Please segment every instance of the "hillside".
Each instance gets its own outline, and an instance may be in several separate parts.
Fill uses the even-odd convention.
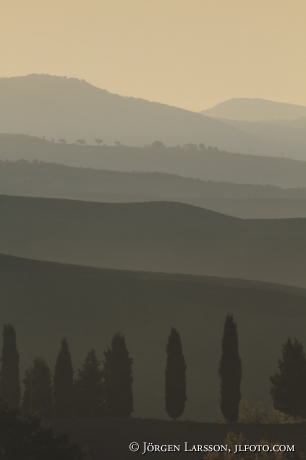
[[[201,111],[201,113],[207,116],[235,120],[261,121],[274,120],[292,120],[306,116],[306,107],[298,105],[277,102],[256,98],[234,98],[223,102],[209,109]]]
[[[30,161],[34,160],[62,164],[70,166],[109,170],[125,172],[160,172],[198,179],[222,182],[231,182],[240,184],[273,185],[285,188],[292,187],[306,187],[306,162],[287,159],[238,154],[221,151],[208,147],[204,150],[187,150],[183,148],[144,148],[117,146],[109,146],[77,145],[53,143],[43,139],[22,135],[0,135],[0,161],[14,161],[22,159]]]
[[[103,360],[103,352],[109,345],[113,334],[120,331],[125,334],[128,349],[133,358],[135,416],[165,418],[164,405],[164,375],[166,355],[165,348],[170,328],[175,327],[180,331],[187,367],[187,404],[183,419],[209,421],[218,420],[218,397],[219,389],[218,366],[221,350],[221,340],[225,316],[229,311],[233,313],[238,325],[239,343],[243,369],[242,395],[250,401],[262,400],[270,406],[269,387],[269,377],[276,369],[282,342],[289,336],[304,340],[306,321],[305,301],[306,291],[282,286],[236,280],[148,273],[123,272],[35,261],[0,255],[0,315],[2,323],[12,323],[16,329],[21,362],[21,377],[35,355],[43,356],[53,369],[61,338],[66,337],[70,346],[74,367],[78,369],[90,347],[96,349],[99,358]]]
[[[249,279],[306,287],[306,219],[262,220],[243,220],[227,216],[200,208],[179,203],[163,202],[113,204],[54,199],[15,197],[1,195],[0,200],[1,225],[0,230],[0,252],[30,258],[100,267],[133,270],[183,273]]]
[[[222,121],[227,123],[232,126],[271,142],[278,146],[279,151],[285,156],[291,156],[286,154],[286,152],[294,151],[297,155],[298,151],[300,160],[301,159],[305,158],[306,144],[306,129],[305,117],[292,120],[269,120],[265,122],[261,121],[252,121],[238,120],[222,119]]]
[[[299,188],[293,189],[283,189],[273,186],[265,186],[204,181],[174,175],[159,173],[130,173],[69,167],[64,165],[38,162],[28,162],[24,159],[16,162],[0,162],[0,194],[39,197],[54,197],[103,202],[175,201],[193,205],[241,218],[283,218],[306,217],[306,189]]]
[[[235,128],[221,121],[202,116],[201,114],[166,105],[133,98],[123,97],[98,88],[82,80],[71,78],[32,74],[24,77],[0,78],[0,133],[22,133],[42,137],[58,139],[63,138],[73,143],[78,139],[84,139],[89,143],[94,143],[95,138],[100,138],[109,144],[119,140],[122,144],[141,146],[159,140],[170,146],[189,143],[212,145],[226,151],[262,155],[279,156],[279,148],[272,143],[258,137]],[[294,147],[290,152],[285,152],[286,156],[295,157]]]

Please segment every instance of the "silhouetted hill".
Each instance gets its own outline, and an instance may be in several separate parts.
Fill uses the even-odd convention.
[[[159,140],[170,146],[189,143],[202,143],[233,152],[267,155],[279,155],[278,148],[271,143],[259,137],[244,132],[218,120],[204,117],[200,114],[162,104],[116,95],[95,87],[86,82],[78,79],[35,74],[22,77],[0,78],[0,133],[21,133],[57,139],[62,138],[74,142],[78,139],[83,139],[92,144],[96,138],[101,138],[107,143],[118,141],[124,144],[140,146]],[[285,154],[293,156],[293,150]]]
[[[105,202],[175,201],[193,205],[241,218],[281,218],[306,217],[306,189],[282,189],[278,187],[203,181],[179,176],[160,173],[129,173],[68,167],[63,165],[20,160],[16,162],[0,162],[0,193],[10,195],[68,198],[83,200]]]
[[[117,171],[138,172],[159,172],[178,175],[197,179],[248,184],[274,185],[282,187],[306,187],[306,162],[282,158],[277,158],[238,154],[220,151],[210,148],[203,150],[187,150],[183,148],[142,148],[118,146],[99,146],[64,145],[53,143],[43,139],[21,135],[0,135],[0,160],[6,160],[15,161],[21,159],[32,161],[36,160],[55,163],[59,163],[71,166],[104,169]]]
[[[306,107],[298,105],[277,102],[256,98],[233,98],[201,112],[202,114],[213,117],[236,120],[262,121],[273,120],[291,120],[306,116]]]
[[[53,369],[61,339],[66,336],[71,350],[74,367],[78,368],[83,361],[89,348],[95,348],[100,359],[116,331],[124,333],[130,354],[133,358],[135,416],[152,417],[165,417],[164,404],[164,376],[166,360],[165,349],[170,328],[175,327],[180,332],[187,366],[187,403],[184,418],[191,420],[217,420],[219,391],[218,365],[221,352],[221,340],[225,316],[229,311],[233,313],[238,325],[239,343],[243,369],[242,395],[250,401],[261,400],[270,405],[269,376],[276,370],[282,342],[289,336],[303,340],[306,326],[305,290],[282,286],[236,280],[166,274],[125,272],[36,261],[0,255],[0,315],[2,323],[12,323],[16,329],[21,361],[21,376],[36,355],[43,356]]]
[[[0,230],[0,252],[30,258],[109,268],[136,270],[184,273],[250,279],[306,287],[306,219],[262,220],[243,220],[227,216],[200,208],[179,203],[163,202],[112,204],[53,199],[14,197],[1,195],[0,200],[1,225]]]

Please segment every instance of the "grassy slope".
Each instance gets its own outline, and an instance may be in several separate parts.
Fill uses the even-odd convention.
[[[204,181],[174,175],[159,173],[131,173],[83,168],[76,168],[57,164],[30,162],[23,161],[13,162],[0,162],[0,193],[8,195],[68,198],[83,200],[105,202],[175,201],[202,207],[233,216],[243,218],[283,218],[306,217],[306,188],[284,189],[273,186],[265,186]]]
[[[145,417],[164,417],[164,388],[165,348],[171,326],[176,327],[180,332],[187,365],[188,400],[184,417],[191,420],[217,420],[219,383],[218,373],[223,325],[226,314],[232,312],[238,324],[240,350],[243,364],[242,395],[252,402],[261,399],[269,404],[269,377],[276,369],[282,342],[289,336],[304,340],[306,323],[306,291],[301,289],[236,280],[161,274],[124,272],[27,260],[0,255],[0,323],[12,323],[16,328],[23,372],[35,355],[44,356],[53,367],[62,337],[67,337],[70,346],[75,367],[80,366],[89,348],[95,348],[101,360],[113,334],[120,331],[125,334],[129,351],[134,360],[134,385],[135,415]]]
[[[109,268],[184,273],[250,279],[306,287],[305,275],[306,269],[306,219],[264,220],[241,220],[203,209],[178,203],[161,202],[116,204],[96,203],[67,200],[2,196],[0,198],[1,223],[0,228],[0,252],[29,258]]]

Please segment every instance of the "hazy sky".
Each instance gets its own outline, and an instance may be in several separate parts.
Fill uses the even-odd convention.
[[[232,97],[256,97],[285,102],[306,105],[306,0],[37,0],[0,0],[0,77],[42,73],[82,78],[97,86],[122,95],[139,97],[197,111],[207,108]]]

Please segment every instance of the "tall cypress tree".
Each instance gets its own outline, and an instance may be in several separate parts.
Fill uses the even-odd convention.
[[[104,391],[106,415],[114,417],[129,417],[133,411],[133,401],[132,384],[133,380],[132,369],[132,364],[133,360],[129,355],[126,345],[124,336],[120,334],[115,334],[111,343],[111,348],[104,353],[105,356],[103,374],[104,378]]]
[[[293,343],[290,338],[289,338],[285,344],[282,344],[282,359],[278,360],[279,372],[274,374],[270,379],[272,384],[271,390],[271,394],[273,401],[274,408],[286,414],[294,416],[306,416],[306,360],[302,344],[296,338]]]
[[[99,367],[100,363],[96,356],[95,350],[91,349],[88,353],[84,363],[78,372],[78,376],[75,383],[75,408],[76,414],[80,417],[98,417],[103,415],[103,405],[102,382],[102,372]]]
[[[0,382],[0,395],[10,408],[14,409],[18,409],[20,405],[20,389],[19,366],[19,354],[17,349],[15,328],[11,325],[4,325],[3,336],[3,345],[1,361]]]
[[[33,366],[25,372],[25,377],[23,381],[24,385],[24,391],[21,408],[23,414],[28,414],[32,412],[38,412],[41,417],[52,417],[52,377],[51,372],[46,362],[41,357],[36,357],[33,362]]]
[[[238,341],[237,326],[233,319],[233,315],[228,314],[225,321],[222,343],[222,352],[219,369],[219,375],[221,379],[220,406],[221,411],[226,420],[230,422],[237,422],[239,415],[239,405],[241,397],[240,387],[242,374],[241,360],[239,354]]]
[[[165,377],[165,410],[171,418],[176,419],[182,415],[185,407],[185,403],[187,399],[186,394],[186,367],[180,336],[176,329],[172,328],[169,336],[166,350],[167,352],[167,359]]]
[[[61,348],[58,355],[55,367],[53,383],[54,411],[55,417],[64,418],[72,417],[74,413],[74,399],[73,370],[70,352],[66,339],[61,341]]]

